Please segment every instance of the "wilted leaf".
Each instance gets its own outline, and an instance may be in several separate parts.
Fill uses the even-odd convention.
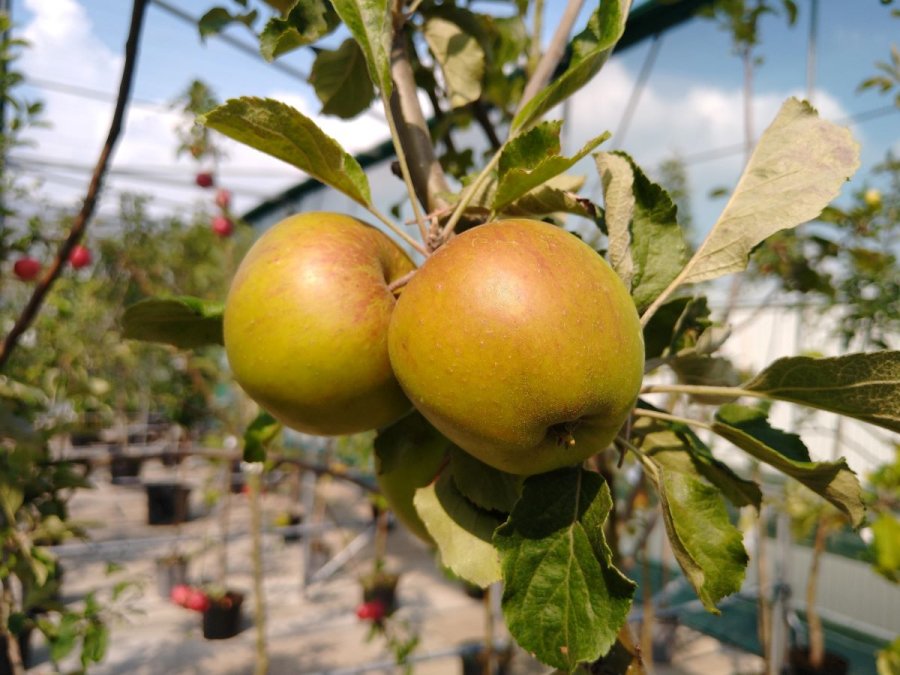
[[[859,353],[831,358],[789,357],[778,359],[749,382],[743,385],[742,389],[758,392],[775,399],[789,401],[851,417],[900,433],[900,351],[885,351],[869,353]]]
[[[466,31],[455,22],[435,15],[426,21],[423,28],[423,34],[431,51],[441,68],[450,97],[451,106],[455,108],[464,106],[478,99],[481,95],[485,64],[485,53],[477,40],[470,32]]]
[[[650,181],[626,153],[598,153],[595,158],[603,184],[607,226],[609,234],[609,252],[611,264],[629,287],[638,308],[646,307],[675,279],[684,267],[687,257],[687,248],[682,231],[676,219],[676,206],[662,187]]]
[[[740,590],[748,560],[740,532],[730,522],[728,512],[719,490],[702,481],[693,463],[684,461],[683,453],[661,450],[654,453],[648,446],[653,440],[649,436],[644,446],[652,453],[647,461],[653,465],[648,474],[656,485],[667,535],[676,559],[707,611],[719,613],[715,605],[720,599]]]
[[[502,522],[497,516],[478,508],[464,497],[456,487],[451,477],[445,472],[433,483],[416,490],[414,504],[417,512],[440,551],[442,563],[463,579],[483,588],[500,579],[500,564],[498,555],[491,542],[494,531]]]
[[[547,87],[531,99],[516,115],[511,126],[510,133],[511,137],[528,128],[554,107],[572,95],[588,83],[600,70],[610,55],[615,44],[623,34],[626,20],[631,4],[631,0],[604,0],[590,17],[586,28],[574,37],[570,45],[572,56],[568,66],[563,74],[549,83]]]
[[[180,296],[171,298],[152,298],[140,301],[130,306],[125,310],[122,321],[123,337],[149,342],[160,342],[187,349],[214,344],[223,345],[222,317],[224,307],[222,303],[205,301],[198,298]]]
[[[712,427],[713,431],[761,461],[775,468],[798,481],[827,500],[847,515],[854,526],[861,525],[865,512],[859,481],[844,459],[832,462],[811,462],[808,451],[799,436],[771,427],[763,410],[730,403],[717,411]]]
[[[267,61],[272,61],[282,55],[302,46],[312,44],[332,31],[340,24],[330,3],[326,0],[300,0],[288,11],[286,18],[274,17],[268,21],[260,36],[260,52]]]
[[[371,202],[371,193],[367,178],[357,160],[346,152],[335,140],[325,134],[312,120],[281,101],[251,97],[230,100],[203,116],[202,121],[208,126],[238,141],[288,163],[326,184],[340,191],[361,205],[368,206]]]
[[[630,608],[634,585],[613,566],[602,528],[613,504],[608,487],[599,475],[579,469],[567,469],[527,478],[523,492],[508,521],[495,533],[494,542],[500,553],[504,580],[503,609],[509,630],[520,645],[546,664],[571,671],[579,662],[596,660],[611,648]]]
[[[346,39],[337,50],[319,50],[313,64],[309,80],[322,104],[322,113],[332,115],[345,119],[351,118],[366,110],[375,96],[375,91],[370,80],[363,53],[354,39]]]
[[[388,0],[332,0],[333,7],[363,51],[372,80],[387,98],[390,94],[393,87],[390,73],[390,57],[393,28]]]
[[[817,217],[859,166],[859,148],[848,130],[821,119],[809,104],[792,98],[785,102],[774,121],[761,137],[725,209],[705,240],[685,268],[682,283],[696,283],[746,269],[749,254],[755,246],[779,230],[791,228]]]

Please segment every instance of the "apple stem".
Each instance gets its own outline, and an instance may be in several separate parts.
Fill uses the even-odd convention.
[[[377,209],[374,205],[370,205],[368,209],[372,214],[395,234],[415,250],[427,258],[429,253],[425,246],[398,227],[395,223]]]
[[[448,221],[445,225],[441,232],[441,240],[446,241],[455,228],[462,216],[468,206],[474,198],[499,162],[500,157],[505,146],[501,146],[486,165],[478,176],[468,189],[463,191],[462,197]]]
[[[396,279],[387,286],[387,290],[393,293],[407,284],[413,277],[416,274],[417,270],[413,270]]]

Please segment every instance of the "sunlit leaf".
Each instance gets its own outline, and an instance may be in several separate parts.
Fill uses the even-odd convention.
[[[476,38],[456,23],[443,17],[433,16],[426,21],[422,31],[430,49],[441,68],[450,97],[451,107],[456,108],[466,105],[480,98],[485,67],[485,53]]]
[[[332,138],[326,135],[312,120],[290,106],[279,101],[252,97],[244,97],[230,100],[203,116],[202,121],[208,126],[238,141],[290,164],[343,193],[364,207],[371,203],[371,193],[367,178],[357,160],[349,154]]]
[[[502,522],[497,516],[476,507],[461,494],[448,474],[443,474],[433,483],[416,490],[414,501],[416,510],[439,549],[442,563],[463,579],[479,586],[484,587],[500,579],[500,563],[498,555],[491,542],[494,531]]]
[[[267,412],[261,412],[247,427],[244,434],[243,458],[245,462],[265,462],[267,447],[271,441],[275,439],[282,430],[282,425]]]
[[[809,104],[792,98],[785,102],[774,121],[762,135],[725,209],[705,240],[685,268],[682,283],[696,283],[746,269],[749,254],[755,246],[779,230],[791,228],[815,218],[838,194],[841,188],[859,167],[859,147],[847,129],[821,119]]]

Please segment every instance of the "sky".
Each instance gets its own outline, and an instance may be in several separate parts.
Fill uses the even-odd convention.
[[[157,209],[170,213],[211,206],[213,195],[193,185],[198,166],[186,157],[175,158],[176,139],[173,130],[180,118],[170,105],[196,77],[208,83],[220,99],[246,95],[279,98],[311,116],[350,152],[362,151],[387,138],[387,127],[378,108],[347,122],[317,115],[320,106],[308,84],[214,38],[202,44],[195,28],[153,4],[149,5],[130,109],[101,208],[114,211],[117,193],[135,191],[153,195]],[[29,133],[35,145],[14,151],[12,165],[25,176],[43,179],[42,193],[53,202],[76,204],[83,195],[90,171],[106,136],[119,77],[131,3],[120,0],[12,0],[15,34],[31,42],[19,64],[29,83],[27,96],[45,101],[47,127]],[[626,149],[651,175],[662,160],[679,155],[687,164],[693,218],[701,232],[711,227],[724,203],[706,197],[713,188],[734,186],[743,164],[742,142],[742,65],[731,49],[730,37],[710,20],[695,20],[665,34],[626,131],[600,149]],[[891,105],[889,97],[857,92],[858,83],[875,72],[875,61],[887,60],[892,43],[900,42],[900,23],[879,0],[819,0],[813,101],[825,118],[846,123],[854,116],[875,111],[873,119],[848,123],[862,147],[863,166],[844,194],[855,187],[876,182],[869,172],[891,147],[900,153],[900,112],[883,113]],[[760,62],[754,74],[753,127],[758,137],[787,96],[806,96],[810,0],[801,0],[798,24],[790,28],[783,17],[766,17],[761,24]],[[607,130],[622,132],[623,113],[651,47],[648,41],[613,57],[598,77],[574,98],[568,110],[566,151],[575,152],[583,142]],[[304,179],[296,169],[225,139],[226,157],[218,168],[219,183],[233,191],[238,213]],[[196,18],[220,0],[180,0],[172,3]],[[307,49],[279,60],[298,71],[308,72],[311,56]],[[587,176],[586,192],[599,200],[596,172],[587,161],[576,168]],[[547,31],[553,29],[564,2],[548,0]],[[237,26],[228,33],[252,46],[253,35]],[[341,200],[326,195],[322,204],[341,209]],[[475,1],[474,8],[495,9],[500,3]],[[402,186],[391,185],[383,194],[397,195]],[[596,6],[587,0],[584,15]],[[381,171],[380,181],[393,180]]]

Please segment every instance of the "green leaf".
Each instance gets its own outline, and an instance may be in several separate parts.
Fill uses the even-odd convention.
[[[760,139],[725,209],[705,240],[685,267],[682,283],[696,283],[746,269],[749,253],[761,242],[776,232],[799,225],[817,217],[859,167],[859,147],[847,129],[821,119],[809,104],[790,98],[782,107],[776,118]]]
[[[504,513],[510,513],[522,490],[523,477],[507,473],[489,466],[469,454],[454,446],[451,452],[451,474],[458,490],[470,501],[482,509]]]
[[[721,491],[724,496],[737,507],[752,505],[759,510],[762,499],[762,492],[755,482],[741,478],[727,465],[715,458],[708,446],[686,425],[679,423],[647,418],[639,419],[631,432],[636,436],[643,436],[645,445],[669,452],[672,458],[679,452],[690,459],[696,472]],[[641,399],[638,403],[639,408],[661,411]]]
[[[859,353],[831,358],[788,357],[777,360],[741,388],[764,394],[768,397],[813,407],[858,419],[900,433],[900,351],[883,351],[870,353]]]
[[[608,138],[609,134],[605,133],[587,142],[581,150],[569,159],[559,154],[559,123],[545,123],[533,130],[511,141],[501,155],[499,169],[499,180],[493,202],[493,209],[499,210],[551,179],[566,171]],[[557,139],[554,145],[551,139],[555,132]],[[538,156],[542,147],[543,154]]]
[[[148,298],[126,308],[122,319],[123,337],[150,342],[160,342],[186,349],[215,344],[223,345],[222,318],[224,307],[222,303],[206,301],[185,295],[171,298]]]
[[[422,32],[431,51],[441,68],[450,98],[451,107],[456,108],[464,106],[476,100],[481,96],[482,84],[485,68],[485,52],[475,37],[455,22],[439,16],[433,16],[426,21]]]
[[[264,462],[266,458],[266,449],[269,444],[282,431],[282,424],[266,412],[262,412],[247,426],[244,435],[243,461],[248,462]]]
[[[765,412],[759,409],[730,403],[717,411],[712,427],[713,431],[762,462],[766,463],[798,481],[831,503],[848,516],[855,527],[861,525],[865,512],[859,481],[844,459],[832,462],[810,462],[808,451],[799,436],[770,427]]]
[[[494,515],[475,506],[460,493],[449,474],[444,473],[433,483],[416,490],[414,501],[416,510],[439,549],[443,564],[463,579],[483,588],[500,579],[500,564],[497,552],[491,544],[492,534],[502,521]]]
[[[609,232],[609,255],[612,266],[630,289],[638,309],[648,306],[680,273],[687,259],[687,246],[676,216],[677,209],[666,191],[660,186],[650,181],[628,155],[622,152],[606,153],[595,154],[596,164],[602,180],[607,227]]]
[[[387,427],[379,430],[374,442],[378,473],[391,473],[398,471],[409,473],[410,468],[417,465],[420,457],[444,456],[454,447],[453,443],[439,432],[416,410]],[[432,471],[412,481],[418,488],[435,479],[436,472]]]
[[[715,603],[740,589],[748,560],[740,532],[730,521],[727,508],[718,489],[703,482],[693,463],[685,460],[683,453],[667,451],[664,447],[654,452],[648,448],[649,456],[645,463],[649,476],[656,485],[667,535],[676,559],[707,611],[718,614]]]
[[[583,87],[599,72],[611,53],[612,49],[623,33],[628,12],[631,4],[631,0],[603,0],[589,19],[587,27],[580,33],[574,37],[570,45],[572,56],[568,66],[563,74],[549,83],[547,87],[531,99],[516,115],[511,126],[510,137],[530,127],[549,111]]]
[[[356,159],[349,154],[332,138],[326,135],[312,120],[290,106],[276,100],[251,97],[230,100],[200,118],[204,124],[240,142],[286,162],[307,173],[314,178],[340,191],[363,206],[371,205],[371,192],[366,176]]]
[[[898,637],[886,647],[876,653],[876,666],[878,675],[897,675],[900,671],[900,637]]]
[[[874,567],[877,572],[894,583],[900,583],[900,521],[891,513],[882,513],[871,525],[873,535],[872,550],[874,554]]]
[[[299,47],[311,44],[333,31],[340,23],[330,3],[325,0],[299,0],[290,10],[285,18],[275,17],[269,20],[260,35],[260,52],[265,59],[270,62],[282,55]]]
[[[611,648],[630,608],[634,585],[613,566],[602,528],[613,504],[608,487],[599,475],[579,469],[566,469],[527,478],[521,496],[507,522],[496,531],[493,541],[500,553],[504,584],[502,606],[509,630],[519,645],[548,665],[570,671],[580,662],[596,660]]]
[[[389,0],[331,0],[335,10],[361,48],[365,56],[371,78],[386,98],[390,95],[392,88],[390,69],[390,56],[393,31]]]
[[[647,361],[678,353],[682,349],[692,346],[697,343],[697,339],[711,324],[706,297],[680,297],[663,304],[646,325],[644,329],[645,355]]]
[[[681,384],[690,385],[724,387],[734,387],[741,383],[741,376],[730,360],[724,357],[702,354],[690,353],[673,358],[669,364]],[[738,394],[710,394],[692,393],[690,397],[695,402],[712,405],[719,405],[731,402],[737,398]]]
[[[352,39],[346,39],[337,50],[324,50],[319,51],[313,64],[309,80],[322,104],[322,113],[332,115],[345,119],[353,118],[368,108],[375,95],[365,62],[365,58],[358,44]]]
[[[232,14],[226,9],[222,7],[213,7],[202,16],[198,21],[198,28],[201,39],[204,40],[211,35],[220,34],[230,23],[240,23],[251,29],[258,15],[257,11],[253,10],[243,14]]]

